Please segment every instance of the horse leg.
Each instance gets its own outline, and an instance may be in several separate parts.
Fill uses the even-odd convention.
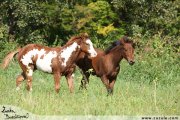
[[[32,91],[32,76],[27,76],[27,89],[28,91]]]
[[[19,90],[20,88],[21,83],[25,78],[25,76],[23,72],[21,74],[17,76],[16,81],[16,90]]]
[[[83,76],[81,80],[81,84],[79,88],[79,90],[83,89],[84,87],[86,77],[85,74],[84,70],[78,67],[81,74]]]
[[[84,77],[85,83],[85,87],[86,89],[86,85],[89,84],[89,80],[90,74],[89,72],[85,72]]]
[[[58,94],[59,93],[60,87],[60,80],[61,76],[59,72],[53,74],[55,83],[55,90]]]
[[[108,80],[107,76],[103,75],[101,78],[101,80],[106,87],[108,94],[108,95],[112,94],[112,89],[110,87],[109,78]]]
[[[85,89],[83,88],[87,89],[87,87],[86,87],[89,82],[89,78],[90,74],[87,72],[83,72],[85,71],[81,72],[81,73],[83,76],[83,77],[81,81],[81,84],[79,88],[80,89]]]
[[[113,88],[116,80],[115,79],[111,79],[113,80],[110,80],[109,86],[110,86],[109,94],[111,94],[112,96],[113,92]]]
[[[27,66],[26,73],[25,74],[27,81],[27,89],[28,91],[32,91],[32,80],[33,70],[34,68],[32,64],[31,66]]]
[[[70,92],[71,93],[73,93],[74,87],[74,82],[73,84],[74,78],[74,74],[70,74],[69,76],[69,73],[66,77],[68,85]]]

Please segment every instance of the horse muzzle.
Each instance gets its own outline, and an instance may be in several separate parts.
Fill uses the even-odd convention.
[[[92,57],[96,57],[97,56],[97,52],[95,51],[91,53],[90,56]]]
[[[132,65],[136,62],[131,60],[127,62],[130,63],[128,64]]]

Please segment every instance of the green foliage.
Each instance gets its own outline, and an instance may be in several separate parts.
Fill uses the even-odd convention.
[[[111,7],[109,3],[105,1],[99,1],[92,3],[88,4],[88,8],[92,11],[89,11],[94,15],[93,20],[92,24],[91,22],[90,25],[91,26],[93,27],[93,30],[98,30],[98,28],[100,28],[104,26],[106,26],[113,23],[117,18],[116,14],[111,10]]]
[[[1,63],[5,56],[6,55],[11,51],[17,49],[18,45],[17,42],[12,42],[0,41],[0,62],[1,60],[0,64]]]
[[[88,32],[92,38],[92,39],[95,44],[95,46],[103,48],[112,41],[116,40],[117,39],[124,34],[125,34],[125,32],[124,28],[120,27],[115,27],[114,23],[117,21],[118,21],[116,13],[112,11],[111,6],[108,2],[104,1],[95,1],[97,2],[92,2],[85,6],[76,5],[75,8],[75,16],[77,23],[75,26],[76,30],[82,32]]]
[[[7,9],[4,14],[3,23],[6,27],[7,24],[9,26],[8,31],[9,36],[14,36],[13,39],[14,42],[16,38],[16,41],[22,44],[27,44],[27,39],[26,41],[27,35],[29,38],[29,34],[30,34],[33,32],[44,23],[42,16],[42,11],[40,11],[40,9],[37,4],[37,2],[29,2],[25,1],[11,0],[13,1],[3,2],[4,6],[3,5],[4,9]],[[7,16],[5,16],[5,13],[7,13]]]
[[[0,31],[0,39],[4,41],[16,41],[22,45],[29,43],[41,43],[45,44],[52,45],[64,44],[71,35],[77,34],[81,32],[85,32],[89,33],[95,43],[102,45],[99,47],[104,47],[106,42],[108,44],[112,41],[116,40],[121,36],[127,34],[131,36],[140,38],[145,36],[150,37],[159,33],[163,36],[172,36],[178,38],[179,30],[179,16],[178,12],[179,8],[179,3],[177,0],[171,1],[165,0],[161,0],[157,1],[151,0],[145,1],[147,0],[114,0],[110,1],[106,0],[64,1],[57,0],[51,1],[47,0],[43,1],[10,0],[12,1],[3,0],[0,6],[1,14],[0,12],[1,17],[0,21],[1,26]],[[93,39],[95,35],[97,39]]]
[[[7,41],[8,35],[8,26],[6,25],[1,24],[0,27],[0,40],[3,41]]]
[[[125,1],[117,0],[113,0],[112,3],[117,12],[120,12],[120,18],[122,18],[126,20],[130,25],[128,25],[128,31],[132,33],[134,32],[131,28],[135,26],[133,25],[139,25],[137,26],[142,27],[142,33],[140,34],[146,34],[147,32],[151,33],[151,35],[157,34],[159,31],[163,33],[163,35],[173,35],[177,36],[179,33],[179,16],[178,14],[179,4],[178,0],[171,1],[167,0],[157,0],[159,1],[151,0],[123,0]]]

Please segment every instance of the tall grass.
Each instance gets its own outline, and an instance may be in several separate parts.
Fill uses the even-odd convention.
[[[26,87],[26,81],[24,81],[19,92],[15,90],[15,78],[21,71],[16,61],[12,62],[7,70],[0,70],[0,97],[1,95],[0,103],[1,105],[5,104],[17,106],[29,111],[35,114],[44,115],[110,115],[176,115],[180,115],[180,80],[179,75],[180,71],[179,66],[179,59],[165,54],[159,57],[155,57],[149,54],[144,53],[140,55],[136,55],[136,62],[133,66],[129,66],[127,62],[124,59],[121,63],[121,70],[119,74],[114,88],[114,92],[113,96],[106,96],[107,94],[106,90],[100,79],[98,77],[92,76],[90,78],[90,82],[88,86],[88,90],[79,90],[81,75],[78,70],[76,70],[75,77],[75,90],[73,94],[70,94],[67,85],[66,79],[63,77],[61,80],[61,88],[59,94],[56,93],[54,89],[54,81],[52,75],[37,71],[33,74],[33,90],[31,93],[27,92]]]

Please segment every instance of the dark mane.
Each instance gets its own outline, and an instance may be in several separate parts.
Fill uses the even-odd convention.
[[[106,55],[107,54],[114,48],[119,45],[123,45],[123,43],[129,43],[133,45],[133,41],[126,36],[123,37],[119,40],[112,42],[110,47],[108,47],[105,51]]]
[[[110,52],[112,49],[118,45],[120,45],[120,41],[119,40],[117,41],[112,42],[110,47],[108,47],[105,51],[106,54]]]

